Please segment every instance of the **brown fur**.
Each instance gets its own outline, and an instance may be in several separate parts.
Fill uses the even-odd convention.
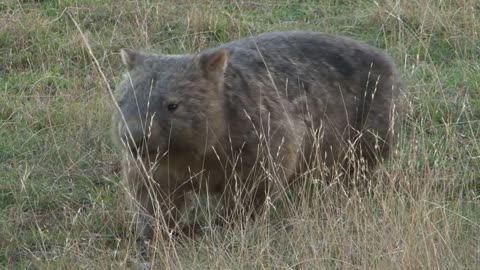
[[[130,50],[122,50],[122,58],[130,73],[120,85],[119,111],[113,115],[113,139],[129,153],[125,155],[124,173],[130,194],[131,209],[137,217],[139,228],[146,235],[150,234],[152,224],[162,218],[170,228],[174,227],[185,204],[184,194],[189,191],[206,191],[223,194],[226,202],[227,216],[232,214],[238,194],[244,206],[253,205],[255,209],[261,206],[269,189],[285,186],[299,175],[312,170],[333,170],[336,166],[348,172],[362,163],[370,169],[389,154],[393,131],[393,114],[399,90],[399,79],[391,59],[379,50],[363,43],[346,38],[323,33],[307,32],[270,33],[233,42],[195,54],[174,56],[142,53]]]

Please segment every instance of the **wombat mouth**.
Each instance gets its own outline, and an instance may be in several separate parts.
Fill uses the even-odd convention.
[[[127,143],[128,149],[134,158],[135,157],[142,157],[148,155],[149,153],[148,149],[147,149],[145,140],[140,140],[134,143],[130,142],[131,143]]]
[[[148,146],[148,142],[142,141],[137,143],[137,144],[130,147],[129,148],[131,155],[136,158],[138,157],[143,158],[155,158],[161,156],[162,156],[163,152],[158,148]]]

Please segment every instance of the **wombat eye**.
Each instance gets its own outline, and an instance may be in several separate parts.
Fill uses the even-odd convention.
[[[171,103],[173,104],[168,104],[167,107],[168,111],[172,112],[176,110],[178,106],[178,104],[175,104]]]

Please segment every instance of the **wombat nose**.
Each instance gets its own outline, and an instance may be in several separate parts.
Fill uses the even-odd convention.
[[[134,154],[138,153],[143,146],[146,138],[144,130],[141,126],[134,124],[129,125],[129,123],[127,123],[127,128],[126,128],[124,136],[129,148]]]

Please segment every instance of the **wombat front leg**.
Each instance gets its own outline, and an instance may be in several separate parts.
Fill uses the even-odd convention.
[[[136,235],[141,238],[152,239],[156,230],[161,233],[163,238],[171,230],[177,226],[183,210],[185,207],[185,197],[183,191],[175,191],[161,185],[151,179],[144,177],[136,171],[132,170],[126,173],[126,178],[128,189],[127,194],[127,198],[129,202],[129,209],[131,214],[132,228]]]
[[[131,229],[137,237],[147,239],[151,239],[153,236],[154,212],[153,204],[147,188],[142,185],[135,188],[129,188],[127,196],[129,203],[129,212],[131,220]]]

